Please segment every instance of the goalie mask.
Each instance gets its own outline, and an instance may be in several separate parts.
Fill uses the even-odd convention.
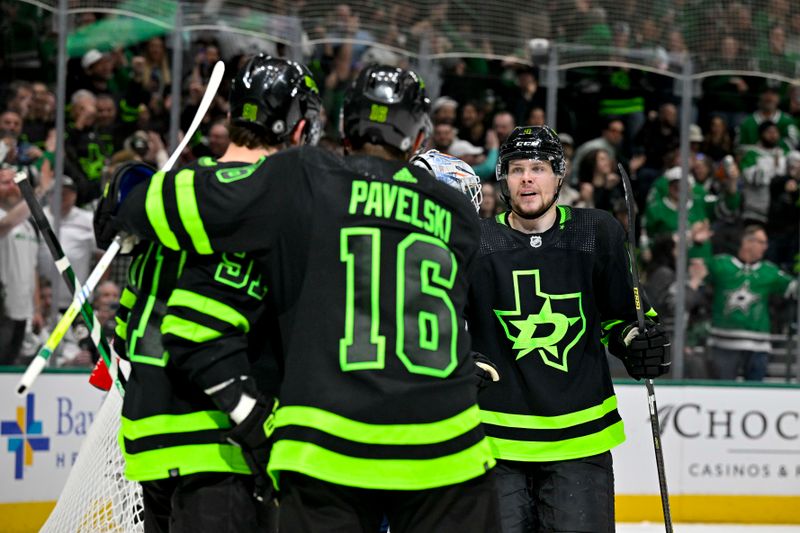
[[[436,179],[462,192],[470,201],[478,212],[482,199],[481,184],[480,179],[475,173],[471,166],[456,157],[433,150],[415,156],[410,160],[411,164],[424,168],[430,172]]]
[[[372,65],[363,69],[346,93],[341,112],[340,126],[343,139],[357,149],[367,142],[374,144],[390,146],[404,153],[416,148],[415,143],[421,131],[426,139],[432,129],[428,115],[430,108],[430,100],[427,96],[422,79],[413,71],[387,66]]]
[[[278,145],[287,142],[290,136],[301,120],[306,119],[303,143],[315,145],[319,139],[321,129],[320,120],[321,100],[318,89],[309,70],[305,66],[295,62],[259,54],[249,60],[232,81],[230,100],[231,123],[237,126],[254,127],[266,130],[268,140],[271,145]]]

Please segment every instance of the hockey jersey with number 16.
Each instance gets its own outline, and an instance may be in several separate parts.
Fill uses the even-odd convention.
[[[287,469],[333,483],[370,489],[420,490],[458,483],[483,475],[495,463],[480,423],[472,363],[462,315],[467,293],[467,273],[477,249],[479,227],[473,208],[461,193],[433,179],[426,171],[401,162],[358,156],[342,159],[316,147],[302,147],[271,156],[262,165],[247,172],[218,172],[209,179],[181,183],[171,176],[134,191],[121,208],[128,229],[171,246],[180,246],[199,252],[254,252],[269,289],[265,299],[273,303],[281,326],[285,369],[269,471],[274,476]]]

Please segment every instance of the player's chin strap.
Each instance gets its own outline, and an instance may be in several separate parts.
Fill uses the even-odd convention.
[[[521,218],[528,220],[535,220],[541,217],[548,212],[551,207],[556,203],[559,197],[561,189],[565,178],[561,177],[556,191],[552,200],[548,203],[549,204],[534,215],[527,215],[517,212],[512,209],[515,215]]]

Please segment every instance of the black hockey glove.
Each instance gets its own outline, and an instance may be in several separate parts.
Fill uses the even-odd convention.
[[[478,380],[478,387],[479,391],[483,389],[492,382],[496,382],[500,380],[500,376],[496,366],[489,358],[480,352],[472,351],[471,354],[476,365],[475,374]]]
[[[621,358],[629,375],[635,379],[653,379],[667,373],[670,367],[669,350],[670,342],[662,326],[650,320],[645,320],[645,332],[640,332],[637,323],[628,324],[618,335],[612,335],[610,349],[615,355],[622,354]]]
[[[96,241],[99,248],[106,250],[120,230],[120,226],[116,218],[120,206],[124,201],[130,191],[138,184],[149,179],[157,171],[152,166],[136,161],[122,163],[115,171],[105,188],[95,211],[94,222],[94,228]],[[129,252],[135,242],[131,240],[123,253]]]
[[[225,386],[210,393],[216,405],[231,416],[235,426],[223,435],[227,441],[240,447],[244,458],[254,477],[254,496],[259,502],[271,499],[273,492],[273,484],[267,473],[267,466],[272,444],[271,438],[274,428],[274,415],[278,405],[276,400],[266,400],[256,390],[252,378],[246,378],[233,380]],[[237,423],[240,416],[245,417]]]

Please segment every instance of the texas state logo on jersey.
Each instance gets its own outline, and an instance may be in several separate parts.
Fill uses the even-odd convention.
[[[557,294],[547,293],[541,289],[540,269],[512,271],[515,303],[513,309],[495,309],[494,312],[512,346],[517,361],[531,357],[539,357],[545,365],[568,373],[570,352],[576,346],[586,330],[586,320],[583,308],[581,292]]]

